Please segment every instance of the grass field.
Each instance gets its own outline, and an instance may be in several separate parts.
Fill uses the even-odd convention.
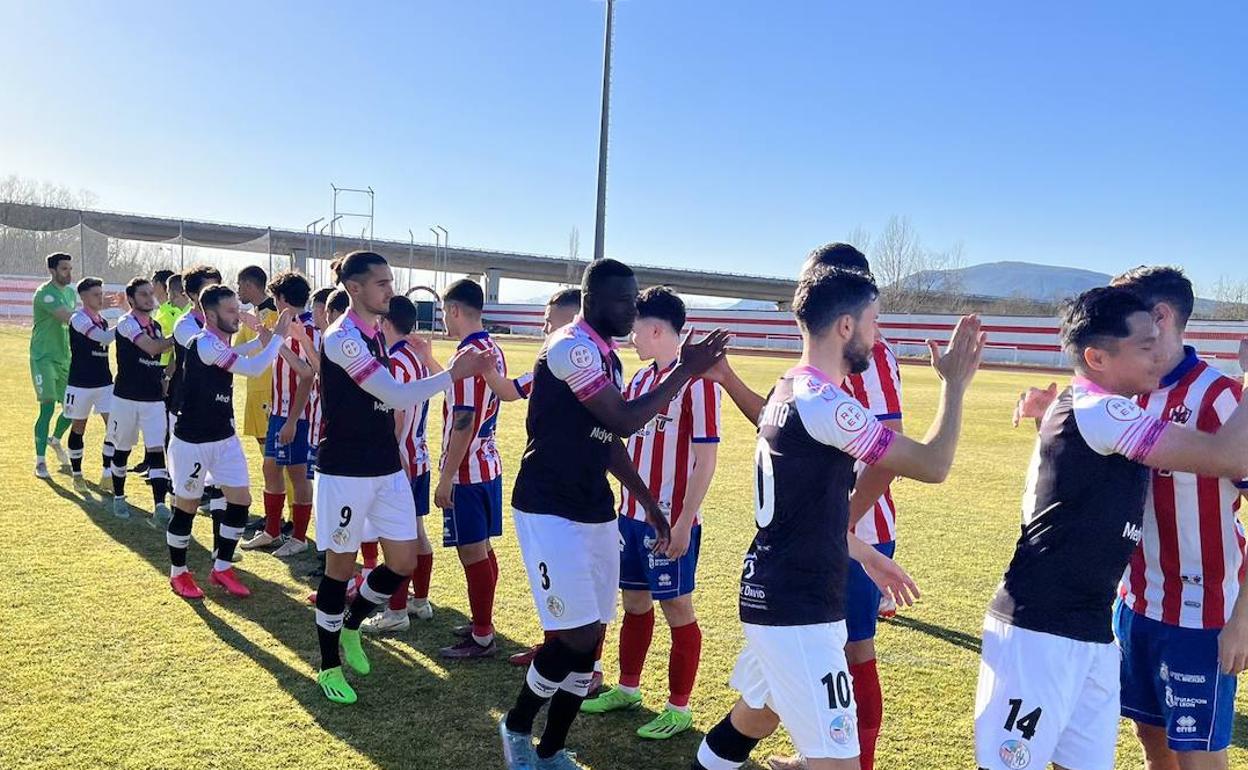
[[[4,478],[0,503],[0,678],[0,768],[491,768],[501,766],[494,722],[514,697],[524,673],[500,660],[448,666],[437,659],[438,648],[451,642],[450,627],[467,619],[464,576],[452,553],[438,550],[433,583],[434,619],[400,636],[368,643],[375,671],[357,685],[361,702],[345,709],[325,702],[315,685],[316,639],[304,575],[313,557],[289,563],[250,553],[239,568],[255,596],[240,602],[211,589],[205,602],[188,604],[169,592],[164,536],[137,519],[118,521],[92,495],[81,499],[64,473],[40,482],[30,472],[33,393],[27,370],[27,329],[0,326],[0,449]],[[971,722],[981,619],[1017,536],[1022,476],[1035,433],[1008,427],[1012,400],[1031,375],[984,371],[973,386],[960,456],[948,483],[940,488],[902,482],[895,491],[901,511],[898,557],[925,590],[919,605],[880,627],[879,647],[886,704],[879,768],[973,768]],[[579,719],[569,743],[593,770],[687,768],[699,740],[735,700],[726,683],[741,641],[735,606],[740,561],[752,536],[751,427],[726,403],[719,471],[709,496],[696,602],[705,636],[702,669],[692,703],[697,731],[660,744],[643,743],[632,734],[649,712]],[[509,652],[540,637],[510,524],[498,547],[502,573],[496,620],[503,649]],[[908,425],[913,433],[924,429],[935,409],[936,382],[925,367],[904,368]],[[667,635],[659,624],[643,684],[648,712],[661,708],[666,695]],[[523,403],[504,406],[498,434],[510,488],[524,438]],[[787,365],[780,358],[742,357],[736,365],[760,389]],[[1241,691],[1231,767],[1248,768],[1248,700]],[[190,567],[206,578],[210,522],[197,518]],[[89,480],[98,478],[99,422],[90,425],[84,467]],[[1141,768],[1140,753],[1123,727],[1118,768]],[[505,343],[514,367],[523,367],[537,350],[531,343]],[[758,748],[755,758],[790,748],[780,733]],[[609,681],[615,674],[616,630],[605,651]],[[132,502],[150,505],[145,485],[131,479]],[[431,536],[440,543],[441,520],[430,516]],[[258,454],[248,441],[257,490]]]

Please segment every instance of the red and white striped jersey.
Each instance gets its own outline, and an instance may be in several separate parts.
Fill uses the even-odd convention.
[[[474,484],[489,481],[501,475],[501,460],[495,444],[495,433],[500,401],[480,375],[456,381],[447,393],[444,403],[444,426],[442,448],[443,466],[453,423],[452,412],[467,411],[474,413],[471,442],[453,482],[457,484]],[[461,350],[469,347],[496,352],[499,372],[506,376],[506,366],[502,349],[495,344],[487,332],[481,331],[468,336],[458,346]]]
[[[720,387],[711,381],[699,378],[689,381],[663,410],[640,430],[627,438],[627,450],[638,473],[661,508],[671,514],[669,520],[674,525],[684,513],[685,494],[694,465],[693,445],[697,443],[717,443],[720,439]],[[654,363],[638,371],[624,391],[624,400],[632,400],[652,391],[662,383],[676,366],[674,362],[660,371]],[[621,488],[619,514],[644,521],[646,511],[626,488]],[[695,525],[701,523],[700,511],[693,511]]]
[[[430,472],[429,455],[426,436],[428,400],[410,409],[395,412],[398,423],[398,442],[404,466],[412,478]],[[401,339],[390,348],[389,355],[392,374],[397,382],[406,383],[426,378],[430,375],[428,370],[405,339]]]
[[[1127,568],[1120,587],[1120,597],[1130,609],[1160,622],[1188,628],[1216,629],[1224,626],[1234,605],[1245,570],[1245,532],[1237,518],[1241,490],[1248,489],[1248,483],[1197,476],[1190,473],[1154,470],[1145,506],[1142,538]],[[1215,433],[1236,408],[1242,395],[1242,383],[1224,375],[1199,359],[1190,346],[1186,360],[1161,382],[1162,388],[1137,400],[1144,411],[1159,418],[1195,430]]]
[[[901,379],[899,364],[894,354],[885,341],[877,340],[873,346],[871,363],[867,370],[860,374],[852,374],[844,380],[842,388],[851,395],[879,421],[902,420]],[[892,497],[890,487],[870,511],[858,521],[854,528],[854,534],[865,542],[872,545],[889,542],[896,538],[896,507]],[[860,463],[858,471],[863,471]]]
[[[298,385],[298,375],[285,359],[279,355],[273,365],[273,371],[271,391],[271,414],[280,417],[287,417]],[[312,312],[304,312],[290,323],[300,323],[312,344],[313,351],[305,351],[300,343],[287,337],[283,343],[307,362],[320,348],[320,331],[314,326]],[[301,418],[310,421],[312,417],[312,396],[310,394]]]
[[[512,380],[520,397],[526,400],[531,393],[533,385],[533,372],[529,371]]]

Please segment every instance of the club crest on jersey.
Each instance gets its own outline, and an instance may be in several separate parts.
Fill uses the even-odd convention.
[[[853,718],[846,714],[840,714],[833,718],[829,725],[829,736],[833,741],[839,745],[846,746],[852,742],[856,742],[856,727]]]
[[[851,433],[861,432],[867,425],[867,414],[857,402],[847,401],[837,406],[835,413],[836,422],[841,429]]]
[[[589,347],[582,344],[578,344],[572,348],[569,354],[569,358],[572,364],[580,369],[585,369],[591,367],[594,362],[593,354]]]
[[[1010,739],[1001,744],[999,751],[999,757],[1004,766],[1010,770],[1022,770],[1030,764],[1031,759],[1030,750],[1024,742],[1016,739]]]
[[[1114,419],[1118,421],[1129,422],[1136,419],[1139,415],[1139,409],[1134,403],[1127,399],[1123,398],[1110,398],[1105,401],[1105,408],[1108,414]]]
[[[1169,420],[1177,424],[1187,424],[1192,415],[1192,410],[1184,405],[1180,404],[1170,411]]]
[[[356,358],[362,353],[362,349],[358,342],[348,337],[342,341],[341,348],[344,355],[350,358]]]

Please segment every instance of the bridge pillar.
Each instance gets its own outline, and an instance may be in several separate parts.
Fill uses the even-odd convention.
[[[502,271],[498,268],[487,268],[484,274],[484,283],[483,287],[486,304],[497,304],[499,301],[500,286],[502,278]]]

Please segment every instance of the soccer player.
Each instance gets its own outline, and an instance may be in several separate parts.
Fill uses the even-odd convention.
[[[45,458],[46,447],[52,447],[62,465],[70,465],[70,459],[59,439],[70,426],[70,420],[62,410],[50,435],[49,430],[56,404],[64,399],[70,361],[70,354],[67,324],[76,306],[76,292],[70,285],[72,278],[72,257],[64,252],[48,255],[46,264],[51,278],[36,290],[33,299],[33,322],[30,345],[30,370],[39,407],[39,412],[34,427],[35,449],[35,477],[49,479]]]
[[[120,318],[115,330],[117,369],[110,409],[110,437],[114,447],[111,467],[114,516],[128,519],[130,515],[125,493],[128,459],[142,432],[144,457],[155,505],[150,525],[162,526],[170,520],[171,513],[165,500],[171,486],[165,460],[165,443],[167,423],[164,401],[164,369],[159,358],[174,344],[172,339],[164,337],[151,315],[157,307],[151,281],[137,276],[126,285],[125,292],[131,310]]]
[[[464,638],[439,652],[444,659],[492,657],[496,652],[492,614],[499,567],[489,539],[502,536],[502,462],[494,441],[500,401],[481,376],[457,382],[444,401],[443,418],[444,426],[440,475],[433,501],[443,512],[443,547],[455,547],[465,572],[471,616],[471,627],[455,629]],[[460,339],[458,350],[475,349],[494,353],[501,376],[507,376],[504,355],[483,327],[481,316],[485,297],[479,284],[465,278],[451,284],[442,294],[443,318],[448,334]]]
[[[167,402],[172,406],[169,420],[172,434],[181,404],[182,386],[186,371],[186,358],[191,340],[204,329],[204,316],[200,302],[200,296],[207,288],[221,283],[223,277],[217,268],[207,265],[196,265],[183,273],[183,285],[191,304],[190,309],[175,323],[174,340],[174,370],[169,381]],[[205,495],[213,522],[214,544],[218,539],[218,533],[227,504],[221,491],[209,477],[205,482]]]
[[[272,371],[247,378],[242,435],[254,437],[263,450],[267,434],[271,411],[272,385]],[[239,301],[250,307],[265,328],[271,328],[277,316],[277,310],[274,300],[266,291],[268,280],[265,270],[256,265],[250,265],[239,271],[237,280]],[[239,332],[238,344],[244,344],[254,339],[257,333],[244,325]]]
[[[719,388],[712,381],[699,378],[691,379],[655,418],[627,439],[628,455],[671,525],[669,554],[652,553],[658,533],[645,522],[645,512],[627,489],[622,489],[619,506],[620,580],[624,617],[620,632],[620,683],[583,703],[581,711],[597,714],[641,705],[640,678],[655,626],[654,603],[657,599],[670,629],[671,645],[668,662],[669,696],[663,712],[636,731],[640,737],[662,741],[687,730],[693,725],[689,702],[699,665],[702,637],[692,602],[701,541],[701,506],[714,476],[720,431]],[[637,372],[624,392],[624,399],[633,400],[656,388],[677,366],[686,314],[685,305],[676,293],[665,287],[651,287],[640,294],[632,339],[640,359],[653,363]]]
[[[292,314],[288,311],[277,319],[271,332],[254,318],[255,340],[231,348],[231,337],[238,331],[241,316],[239,298],[231,288],[216,284],[201,291],[198,302],[204,315],[204,328],[187,346],[179,415],[169,447],[172,476],[176,491],[175,510],[166,534],[171,559],[170,584],[175,594],[185,599],[201,599],[203,594],[186,564],[195,513],[209,473],[222,491],[226,505],[219,529],[214,533],[213,564],[208,580],[235,597],[245,598],[251,593],[234,572],[230,561],[247,519],[250,497],[247,462],[234,425],[233,380],[235,374],[251,377],[265,373],[279,354],[296,363],[299,355],[283,344],[283,336]],[[248,357],[258,347],[261,352]]]
[[[858,768],[859,750],[851,676],[845,655],[846,572],[851,555],[870,573],[895,571],[881,579],[904,595],[912,583],[888,558],[849,534],[850,492],[855,486],[855,463],[882,465],[893,473],[932,483],[943,482],[953,461],[960,427],[964,394],[977,369],[984,343],[977,317],[962,318],[943,357],[932,343],[932,363],[943,384],[937,417],[924,442],[916,442],[885,427],[841,388],[847,375],[866,371],[877,335],[878,293],[872,277],[856,270],[819,266],[801,275],[792,306],[804,341],[801,361],[777,382],[762,411],[755,460],[755,521],[758,531],[743,564],[739,602],[745,642],[730,682],[742,695],[729,714],[706,735],[691,766],[698,770],[727,770],[742,766],[757,742],[783,724],[811,769]]]
[[[543,328],[543,335],[548,338],[553,332],[573,322],[581,308],[581,290],[577,288],[566,288],[557,291],[549,298],[544,309]],[[531,370],[510,381],[495,371],[486,371],[487,383],[500,400],[505,401],[527,399],[532,387],[533,375]],[[540,644],[510,655],[507,660],[510,664],[520,667],[528,667],[540,648]],[[596,669],[594,678],[597,685],[601,686],[601,672]],[[589,693],[596,693],[599,688],[591,684]],[[546,632],[547,640],[552,636],[552,632]]]
[[[323,334],[329,323],[327,313],[327,303],[330,296],[335,290],[331,287],[322,287],[313,292],[312,297],[312,305],[313,321],[316,328]]]
[[[1105,287],[1087,291],[1064,308],[1060,337],[1077,375],[1043,415],[1024,493],[1022,532],[1006,574],[987,612],[975,712],[977,761],[981,768],[1017,769],[1031,764],[1081,770],[1113,769],[1120,705],[1120,651],[1113,641],[1113,607],[1117,586],[1141,539],[1145,500],[1149,493],[1149,468],[1241,478],[1248,476],[1248,409],[1236,409],[1236,401],[1218,433],[1184,430],[1141,407],[1130,397],[1146,397],[1156,387],[1159,373],[1159,331],[1149,305],[1127,288]],[[1169,687],[1164,669],[1152,688]]]
[[[102,280],[88,276],[77,283],[77,291],[83,305],[71,315],[69,322],[71,358],[62,413],[72,421],[68,442],[69,454],[75,489],[83,494],[88,491],[82,472],[83,438],[88,420],[93,411],[101,416],[107,434],[114,379],[109,364],[108,348],[116,334],[100,314],[104,304]],[[103,446],[101,488],[109,479],[114,448],[110,437],[106,434]]]
[[[274,555],[282,558],[294,556],[307,549],[306,535],[312,512],[312,482],[306,470],[310,452],[309,433],[313,407],[311,400],[315,373],[309,361],[316,356],[320,343],[320,331],[315,328],[311,311],[306,310],[311,290],[306,278],[298,272],[290,271],[278,274],[268,287],[278,312],[293,316],[285,343],[295,355],[289,358],[280,356],[274,361],[272,376],[271,413],[264,445],[263,478],[264,529],[241,545],[246,550],[275,547]],[[292,519],[294,524],[290,539],[282,543],[282,514],[285,507],[287,484],[293,491]]]
[[[1225,768],[1234,714],[1235,677],[1248,662],[1248,601],[1241,581],[1245,578],[1243,529],[1236,517],[1240,496],[1248,485],[1235,474],[1197,474],[1177,471],[1153,471],[1144,510],[1142,536],[1120,585],[1114,623],[1115,636],[1122,651],[1122,715],[1133,720],[1150,770]],[[1189,431],[1211,432],[1227,422],[1241,396],[1242,385],[1199,360],[1193,348],[1184,346],[1183,335],[1195,302],[1191,282],[1174,267],[1139,267],[1115,278],[1111,284],[1132,291],[1150,310],[1160,330],[1155,350],[1164,362],[1160,387],[1136,398],[1143,412]],[[1041,417],[1053,397],[1033,388],[1025,394],[1026,416]]]
[[[564,748],[567,735],[587,693],[604,628],[614,617],[619,579],[618,529],[608,470],[638,499],[656,533],[655,552],[669,551],[669,527],[661,510],[638,475],[619,436],[631,435],[651,421],[688,382],[722,358],[728,336],[718,329],[701,342],[683,345],[679,363],[657,388],[629,402],[623,399],[621,365],[610,340],[630,333],[637,315],[637,281],[631,269],[614,259],[600,259],[587,266],[582,279],[582,316],[550,335],[536,362],[526,423],[527,443],[512,498],[518,542],[543,629],[554,634],[536,653],[516,702],[498,727],[508,768],[579,768]],[[531,737],[535,716],[549,700],[550,706],[542,738],[535,751]]]
[[[162,336],[169,338],[173,337],[176,324],[182,315],[190,309],[190,303],[182,289],[182,281],[181,276],[166,268],[154,272],[152,280],[157,300],[159,304],[153,316],[162,331]],[[174,351],[167,351],[162,358],[162,362],[166,367],[171,363]]]
[[[850,560],[846,596],[847,661],[849,665],[857,713],[861,770],[873,770],[875,749],[883,719],[883,701],[874,645],[878,618],[895,616],[896,606],[891,596],[883,594],[857,560]],[[897,359],[885,341],[878,335],[872,347],[870,364],[865,371],[847,376],[841,386],[887,428],[902,434],[901,379]],[[851,507],[851,528],[856,537],[891,559],[895,556],[896,507],[889,488],[892,476],[878,466],[868,468],[858,463],[859,477],[854,486],[865,494],[873,490],[881,493],[864,515]],[[819,265],[853,269],[870,274],[870,265],[863,253],[849,244],[831,243],[815,249],[805,260],[803,273]],[[769,759],[770,770],[800,770],[806,766],[801,756],[785,758],[773,757]],[[744,385],[737,377],[728,387],[735,399],[741,399]],[[750,392],[746,397],[761,407],[762,397]]]
[[[395,410],[395,430],[404,471],[409,479],[417,517],[416,564],[410,576],[405,576],[392,595],[385,611],[366,620],[360,629],[372,633],[406,631],[410,626],[409,614],[424,620],[432,618],[433,610],[428,598],[434,555],[423,521],[430,509],[430,464],[426,436],[428,401],[409,408]],[[418,316],[416,306],[406,296],[396,295],[390,299],[388,312],[381,320],[381,329],[388,346],[388,355],[392,376],[401,384],[422,380],[441,371],[442,367],[432,360],[427,342],[414,337]],[[412,597],[408,598],[408,585],[412,586]]]
[[[394,292],[392,271],[382,255],[358,250],[345,257],[337,271],[350,299],[350,309],[330,325],[325,335],[321,355],[324,422],[314,489],[317,541],[327,548],[326,569],[316,595],[316,626],[322,656],[318,681],[324,695],[333,702],[354,703],[357,697],[342,671],[342,658],[357,674],[366,675],[372,669],[360,643],[359,626],[376,607],[383,604],[415,567],[418,530],[410,481],[404,473],[391,410],[413,408],[456,382],[496,365],[491,353],[472,349],[458,355],[448,371],[401,385],[391,376],[377,321],[387,310]],[[386,562],[371,571],[347,611],[347,583],[354,571],[356,554],[367,527],[380,541]]]

